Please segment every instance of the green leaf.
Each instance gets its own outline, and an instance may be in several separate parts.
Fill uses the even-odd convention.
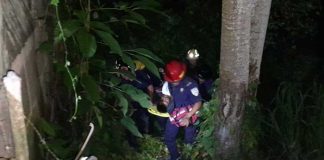
[[[149,26],[138,22],[138,21],[130,19],[126,19],[128,18],[125,19],[121,21],[124,22],[125,25],[127,25],[127,23],[132,23],[138,25],[147,29],[152,30]]]
[[[59,0],[51,0],[51,5],[58,6]]]
[[[121,83],[121,79],[120,78],[115,76],[111,76],[109,82],[110,80],[110,83],[114,86],[116,86],[120,84]]]
[[[121,119],[121,124],[127,128],[132,134],[138,137],[144,138],[143,137],[143,135],[139,132],[137,127],[136,126],[134,121],[129,117],[123,117],[125,118]]]
[[[102,69],[106,69],[106,61],[103,59],[91,59],[90,62],[91,65],[96,68]]]
[[[66,39],[70,37],[82,27],[82,23],[80,21],[76,20],[70,20],[68,21],[62,22],[62,25],[63,33],[61,31],[59,27],[60,26],[56,26],[54,33],[55,33],[55,43],[57,43],[63,40],[63,34]]]
[[[129,11],[128,13],[130,14],[131,18],[137,21],[141,24],[145,24],[146,22],[146,20],[141,14],[134,12]]]
[[[93,78],[92,76],[88,75],[83,75],[81,79],[81,83],[87,94],[89,99],[95,102],[97,102],[100,98],[99,89],[96,82]]]
[[[212,136],[214,132],[214,126],[212,125],[207,127],[209,128],[205,131],[204,132],[203,134],[207,137]]]
[[[73,88],[71,87],[73,87],[72,84],[71,80],[69,76],[69,75],[64,72],[63,73],[63,81],[65,86],[69,92],[72,91]]]
[[[140,8],[143,7],[150,7],[157,8],[161,6],[160,3],[154,0],[142,0],[138,1],[135,1],[132,5]]]
[[[128,111],[128,102],[127,100],[121,92],[117,91],[116,90],[115,94],[118,99],[118,106],[121,106],[122,108],[123,115],[126,116],[126,114]]]
[[[127,93],[131,98],[133,100],[137,102],[144,108],[149,108],[152,104],[148,95],[141,90],[140,90],[133,86],[128,84],[124,84],[120,86],[120,89]]]
[[[135,57],[144,64],[145,64],[145,68],[146,68],[156,76],[159,78],[160,78],[160,75],[158,69],[154,63],[153,63],[148,59],[142,56],[136,55],[133,56]]]
[[[159,2],[152,0],[143,0],[141,1],[137,1],[133,3],[134,9],[132,9],[132,11],[139,10],[144,10],[159,14],[160,15],[161,15],[167,18],[170,18],[170,16],[169,16],[164,12],[159,10],[159,9],[161,6]]]
[[[106,71],[110,74],[117,74],[117,76],[122,76],[126,77],[131,80],[136,80],[136,79],[135,75],[131,72],[126,70],[111,69],[110,69]]]
[[[79,101],[79,106],[77,114],[77,116],[83,116],[87,113],[89,113],[90,109],[94,108],[93,107],[93,105],[92,101],[89,100],[85,98],[84,98],[80,100]]]
[[[39,129],[43,131],[50,136],[53,136],[53,138],[56,134],[54,127],[49,123],[45,120],[41,118],[39,120]]]
[[[93,106],[94,110],[95,113],[100,127],[102,128],[103,124],[103,121],[102,112],[99,108],[95,107],[94,108]]]
[[[98,36],[102,39],[105,44],[109,46],[112,51],[112,52],[116,53],[120,55],[122,55],[122,50],[117,40],[109,33],[97,30],[94,32],[96,32]]]
[[[146,57],[150,59],[161,63],[162,64],[164,64],[163,60],[161,59],[157,56],[151,51],[143,48],[136,48],[138,49],[128,50],[128,52],[134,52],[141,55]]]
[[[109,26],[101,22],[95,21],[91,21],[90,24],[90,26],[94,28],[95,30],[99,30],[109,33],[114,34],[114,33]]]
[[[78,10],[73,13],[73,14],[78,17],[79,20],[83,22],[85,22],[87,19],[88,14],[85,12],[81,10]]]
[[[135,65],[133,59],[132,58],[125,54],[124,53],[121,57],[122,61],[130,67],[132,72],[134,73],[135,69]]]
[[[95,37],[84,30],[80,30],[76,36],[79,46],[79,48],[83,56],[88,58],[93,57],[96,52],[97,48],[97,46],[96,42]]]

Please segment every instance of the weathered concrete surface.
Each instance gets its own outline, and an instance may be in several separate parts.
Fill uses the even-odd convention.
[[[47,0],[1,0],[0,5],[0,76],[4,75],[10,69],[19,74],[22,79],[22,91],[23,113],[13,113],[9,111],[11,104],[7,101],[11,101],[2,95],[4,94],[0,92],[0,159],[3,157],[5,158],[20,159],[25,160],[32,159],[30,160],[38,159],[34,152],[37,145],[35,144],[37,137],[34,136],[34,132],[24,119],[20,122],[24,124],[13,124],[12,122],[18,119],[26,116],[29,120],[37,120],[42,109],[47,106],[48,98],[47,93],[50,80],[51,62],[46,54],[37,52],[38,46],[47,38],[45,30],[45,25],[41,18],[45,16],[45,14]],[[24,155],[19,155],[13,151],[9,152],[2,148],[3,145],[14,146],[17,153],[17,147],[28,148]],[[26,142],[28,142],[28,146],[24,146],[21,142],[13,141],[14,137],[22,134],[27,135]],[[23,126],[27,126],[22,133],[11,133],[16,128],[20,128]],[[3,91],[0,83],[0,91]],[[3,118],[1,115],[8,115]]]
[[[8,115],[9,111],[9,108],[6,106],[9,106],[9,104],[6,98],[6,93],[4,89],[4,87],[0,87],[0,160],[1,160],[1,156],[3,158],[9,158],[14,156],[15,155],[13,139],[11,132],[11,125],[10,116]],[[0,81],[0,86],[4,86],[1,83]]]

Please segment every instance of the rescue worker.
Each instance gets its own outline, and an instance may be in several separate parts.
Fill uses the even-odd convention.
[[[198,81],[199,91],[204,102],[209,101],[211,99],[212,93],[213,84],[214,80],[213,80],[211,71],[209,67],[205,66],[204,67],[200,67],[198,73]]]
[[[197,50],[198,49],[190,49],[187,53],[186,58],[188,67],[188,71],[187,76],[191,77],[193,79],[197,82],[199,86],[199,90],[203,101],[209,101],[211,98],[211,89],[213,82],[213,76],[209,66],[206,64],[200,63],[199,58],[200,60],[200,55]]]
[[[168,107],[167,109],[170,115],[169,119],[167,120],[164,137],[165,144],[166,144],[170,154],[170,160],[176,160],[180,158],[180,155],[177,148],[176,143],[176,138],[180,127],[183,127],[185,131],[185,144],[193,144],[196,134],[196,128],[193,124],[196,122],[197,118],[196,112],[198,111],[202,104],[201,97],[199,92],[197,83],[192,79],[185,76],[187,69],[185,64],[179,61],[173,60],[166,64],[165,69],[165,73],[164,78],[166,82],[163,84],[162,91],[164,95],[162,99],[164,105]]]
[[[132,81],[131,82],[132,85],[139,89],[148,94],[151,99],[153,98],[154,88],[149,75],[145,69],[145,65],[141,62],[137,60],[134,61],[135,65],[135,70],[136,80]],[[150,125],[149,114],[146,109],[141,106],[140,105],[139,103],[134,101],[133,103],[132,101],[132,105],[136,110],[132,116],[135,121],[140,132],[145,134],[149,133]]]
[[[152,101],[155,106],[156,104],[158,111],[166,113],[166,107],[163,106],[159,107],[160,105],[162,93],[162,86],[164,81],[162,80],[151,72],[149,72],[149,74],[151,78],[154,89],[154,93]],[[164,134],[165,126],[167,118],[150,114],[150,133],[151,131],[152,135],[163,136]],[[161,78],[164,74],[164,69],[161,67],[158,68],[158,70]],[[155,125],[155,122],[159,123],[158,124],[158,126]],[[160,109],[162,109],[163,110],[158,110]]]
[[[197,50],[198,49],[192,49],[188,50],[188,51],[186,55],[186,61],[185,61],[188,68],[187,76],[193,79],[198,83],[198,76],[197,78],[198,73],[199,63],[198,64],[199,60],[199,56],[200,56]]]
[[[135,67],[135,72],[136,80],[130,80],[130,79],[126,77],[122,77],[122,84],[129,84],[141,90],[146,93],[151,97],[152,99],[154,90],[150,77],[145,69],[145,65],[141,62],[137,60],[134,61]],[[134,110],[135,110],[131,117],[135,122],[137,127],[140,132],[140,133],[145,134],[149,133],[150,122],[149,119],[149,114],[147,110],[141,106],[138,102],[132,100],[131,104]],[[128,133],[128,141],[130,145],[131,146],[137,150],[139,146],[136,137],[130,133]],[[125,65],[124,65],[119,68],[122,70],[128,70],[129,68]]]

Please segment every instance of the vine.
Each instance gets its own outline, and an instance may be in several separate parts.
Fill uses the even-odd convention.
[[[67,72],[69,77],[72,84],[72,88],[74,93],[74,112],[69,121],[72,122],[72,120],[76,119],[76,115],[78,110],[78,104],[80,99],[81,101],[81,96],[79,96],[76,89],[77,77],[73,77],[73,76],[69,68],[70,64],[70,62],[68,59],[68,55],[69,55],[66,43],[66,37],[65,37],[63,29],[59,15],[58,7],[59,1],[60,0],[51,0],[51,4],[55,7],[55,11],[57,19],[57,25],[59,26],[61,37],[63,41],[64,50],[65,56],[65,64],[64,66]]]

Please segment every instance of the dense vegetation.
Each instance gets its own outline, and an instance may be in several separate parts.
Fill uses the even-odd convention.
[[[38,127],[44,137],[50,149],[59,157],[63,159],[73,159],[79,150],[88,132],[88,123],[93,122],[96,126],[94,134],[83,155],[96,155],[100,159],[140,159],[144,160],[162,158],[166,156],[165,147],[159,138],[140,134],[130,116],[132,112],[129,101],[138,100],[144,108],[149,105],[148,95],[128,85],[120,85],[120,75],[135,79],[133,60],[137,59],[142,61],[151,72],[158,75],[157,67],[162,66],[168,59],[184,57],[185,51],[191,48],[197,48],[202,56],[202,61],[209,65],[213,70],[214,77],[217,77],[218,67],[215,62],[219,61],[221,9],[221,1],[207,0],[164,0],[159,2],[151,0],[131,1],[109,0],[111,1],[96,0],[65,1],[53,0],[49,7],[56,16],[48,17],[48,24],[54,28],[49,30],[50,40],[39,48],[48,52],[53,57],[56,77],[53,81],[53,87],[60,90],[51,94],[56,103],[53,108],[43,111],[43,120],[39,121]],[[258,91],[258,96],[248,103],[244,127],[242,148],[246,159],[323,159],[324,131],[324,108],[323,71],[323,56],[319,53],[324,49],[320,47],[320,19],[323,19],[322,8],[319,0],[305,0],[291,1],[273,0],[261,71],[261,81]],[[217,144],[213,144],[213,129],[218,103],[216,92],[213,100],[205,104],[201,112],[203,120],[200,125],[200,133],[197,144],[193,147],[185,146],[182,154],[193,159],[210,159]],[[127,130],[141,138],[141,149],[137,153],[129,147],[125,138]],[[128,72],[122,72],[115,68],[115,60],[120,60],[132,69]],[[47,160],[52,158],[45,146],[41,146],[40,156]]]

